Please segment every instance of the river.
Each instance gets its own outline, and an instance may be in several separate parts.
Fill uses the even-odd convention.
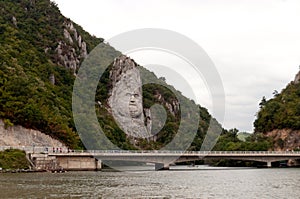
[[[78,172],[56,173],[4,173],[0,174],[0,198],[213,198],[228,198],[232,199],[243,198],[300,198],[300,168],[274,168],[268,169],[246,168],[227,168],[200,166],[196,167],[177,166],[168,171],[155,171],[144,168],[138,170],[122,172]]]

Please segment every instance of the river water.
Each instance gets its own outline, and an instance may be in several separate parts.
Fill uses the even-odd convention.
[[[0,174],[0,198],[221,198],[240,199],[249,198],[300,198],[300,168],[276,168],[268,169],[246,168],[221,168],[201,166],[195,167],[177,166],[168,171],[155,171],[145,168],[138,170],[122,172],[78,172],[56,173],[20,173],[14,174],[4,173]]]

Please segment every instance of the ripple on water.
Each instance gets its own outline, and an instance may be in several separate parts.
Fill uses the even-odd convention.
[[[1,198],[223,198],[298,198],[300,194],[300,169],[224,169],[212,168],[187,169],[187,167],[179,167],[174,170],[166,171],[108,172],[71,172],[59,174],[46,173],[14,174],[0,174],[0,182]]]

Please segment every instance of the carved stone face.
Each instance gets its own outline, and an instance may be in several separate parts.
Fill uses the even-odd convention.
[[[135,76],[137,75],[133,75],[136,72],[133,70],[128,72],[133,74],[128,74],[123,76],[113,89],[112,95],[111,98],[111,103],[115,119],[116,118],[123,117],[127,117],[127,119],[133,118],[137,119],[142,117],[143,109],[141,91],[139,78],[138,80]]]
[[[142,111],[143,113],[142,100],[142,95],[141,97],[140,92],[136,91],[133,93],[127,93],[127,96],[129,96],[129,107],[128,105],[130,116],[133,118],[137,118],[141,117]]]

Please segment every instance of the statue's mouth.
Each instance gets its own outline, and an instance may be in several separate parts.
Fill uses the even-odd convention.
[[[129,111],[132,113],[134,113],[138,111],[137,106],[138,105],[133,104],[132,106],[130,103],[129,107]]]
[[[139,113],[139,109],[137,104],[129,104],[129,115],[130,113],[131,117],[135,117],[134,118],[139,116],[140,114]]]
[[[133,107],[137,107],[137,104],[135,103],[130,102],[129,105],[129,106]]]

